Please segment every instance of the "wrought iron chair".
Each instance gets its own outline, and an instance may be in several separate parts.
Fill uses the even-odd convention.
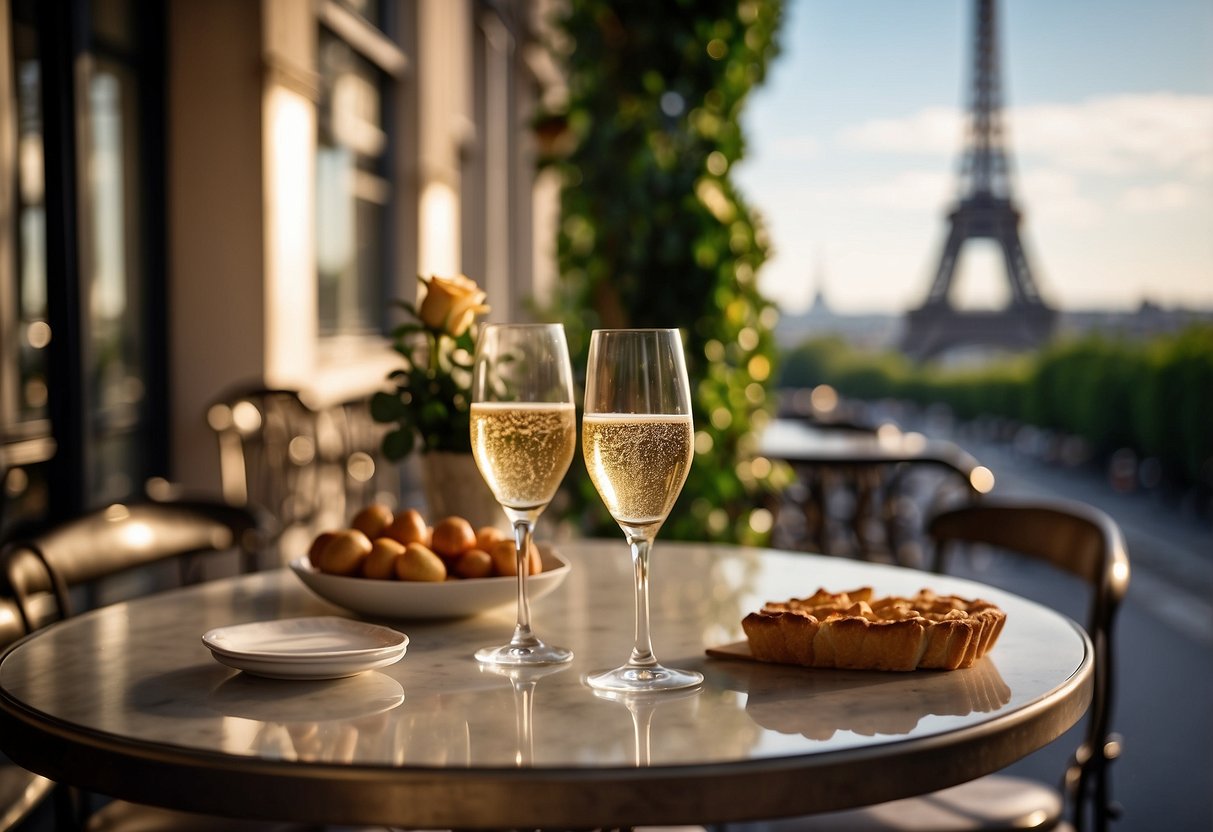
[[[77,605],[93,606],[113,600],[113,588],[104,586],[108,579],[162,562],[176,561],[176,582],[191,583],[201,577],[199,556],[235,550],[240,566],[247,570],[261,543],[259,517],[246,509],[217,502],[193,500],[168,502],[144,501],[111,505],[57,525],[36,536],[10,543],[3,552],[3,580],[16,603],[22,623],[27,633],[70,616]],[[154,576],[145,575],[144,585],[125,589],[127,596],[154,589]]]
[[[338,521],[373,501],[394,501],[400,497],[399,469],[381,459],[380,446],[386,427],[375,422],[370,414],[368,397],[359,397],[322,407],[309,404],[298,390],[244,386],[227,393],[209,406],[206,419],[217,437],[223,498],[234,505],[262,507],[273,521],[267,530],[266,553],[280,566],[292,544],[305,544],[315,532]]]
[[[208,408],[207,421],[217,437],[222,491],[225,500],[232,505],[261,507],[273,522],[267,529],[266,551],[275,552],[283,535],[293,528],[312,528],[320,508],[320,456],[321,430],[318,412],[305,403],[297,390],[247,387],[228,392]]]
[[[320,457],[334,486],[330,490],[336,492],[344,502],[339,516],[351,515],[359,509],[373,502],[387,502],[391,504],[400,499],[399,468],[382,457],[381,444],[389,426],[375,422],[370,411],[370,397],[362,396],[337,403],[320,411],[321,440]]]
[[[935,793],[857,809],[756,825],[771,832],[778,830],[930,830],[934,832],[957,830],[1088,829],[1104,830],[1118,811],[1110,799],[1107,778],[1108,764],[1120,754],[1121,738],[1109,730],[1114,688],[1112,636],[1115,616],[1129,584],[1129,561],[1122,533],[1116,523],[1103,512],[1084,504],[1058,501],[1047,503],[988,498],[984,502],[940,512],[928,523],[928,533],[935,544],[935,570],[943,572],[949,558],[960,545],[983,545],[1046,563],[1085,582],[1090,590],[1086,627],[1094,648],[1094,687],[1082,741],[1057,787],[1024,778],[994,773]]]
[[[169,584],[194,582],[203,576],[203,561],[233,552],[244,569],[254,559],[261,540],[261,517],[249,509],[203,500],[180,500],[168,502],[146,501],[113,505],[65,522],[32,537],[10,543],[0,553],[0,635],[30,632],[71,616],[78,609],[105,604]],[[179,812],[115,800],[93,811],[89,797],[60,789],[69,796],[55,803],[59,827],[78,827],[94,832],[148,832],[152,830],[236,830],[240,832],[287,829],[292,827]],[[176,561],[177,574],[152,575],[156,566]],[[111,584],[132,577],[145,579],[117,588]]]

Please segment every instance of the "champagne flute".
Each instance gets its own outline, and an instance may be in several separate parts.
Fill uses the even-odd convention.
[[[582,429],[583,451],[588,472],[607,509],[623,531],[631,551],[635,572],[635,643],[628,662],[617,668],[587,675],[586,683],[597,690],[641,692],[682,689],[699,685],[704,678],[699,673],[662,667],[654,656],[650,635],[648,583],[650,548],[682,488],[693,458],[693,432],[689,385],[680,335],[677,329],[646,329],[642,330],[596,330],[591,334]]]
[[[481,663],[505,666],[558,664],[572,660],[572,650],[543,643],[531,630],[527,577],[534,524],[552,499],[571,462],[576,443],[571,364],[563,327],[558,324],[496,324],[486,326],[478,337],[472,376],[471,439],[473,455],[481,474],[513,525],[517,568],[517,625],[509,644],[481,649],[474,654]]]

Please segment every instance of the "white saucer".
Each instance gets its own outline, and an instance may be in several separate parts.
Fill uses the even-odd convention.
[[[213,629],[203,635],[202,640],[219,663],[256,675],[285,679],[328,679],[345,677],[395,663],[405,655],[409,637],[387,627],[336,617],[310,617],[240,624]]]

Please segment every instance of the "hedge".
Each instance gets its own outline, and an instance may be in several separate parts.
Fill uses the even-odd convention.
[[[827,382],[845,396],[862,399],[897,398],[921,404],[946,403],[959,418],[1002,417],[1084,438],[1098,455],[1129,447],[1142,457],[1157,457],[1165,473],[1180,484],[1213,486],[1213,325],[1195,325],[1181,332],[1144,341],[1099,334],[1055,343],[1036,353],[992,362],[978,368],[948,369],[933,365],[915,365],[895,352],[860,352],[836,338],[811,340],[788,352],[782,363],[780,387],[804,387]]]

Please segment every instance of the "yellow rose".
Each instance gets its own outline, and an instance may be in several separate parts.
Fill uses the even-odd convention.
[[[458,337],[468,329],[477,315],[487,313],[490,308],[482,303],[487,296],[472,279],[461,275],[453,277],[433,276],[428,280],[421,278],[428,288],[417,315],[426,327],[436,330],[443,330],[453,337]]]

